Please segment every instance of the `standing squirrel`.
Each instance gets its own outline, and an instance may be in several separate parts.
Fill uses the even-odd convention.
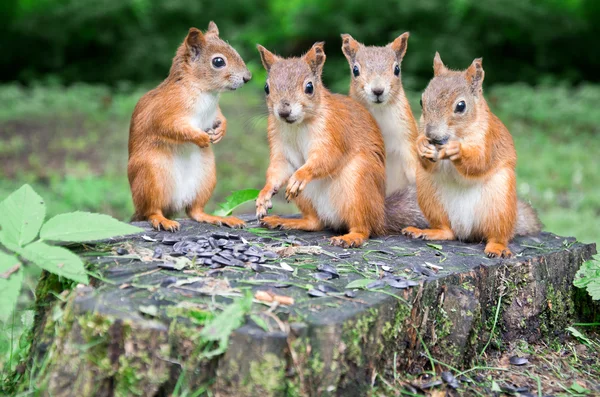
[[[369,236],[386,233],[385,182],[385,153],[384,144],[377,124],[366,108],[349,97],[332,93],[323,86],[321,79],[322,71],[325,60],[324,43],[316,43],[303,57],[282,59],[261,46],[257,45],[264,66],[268,73],[265,89],[268,112],[268,136],[270,147],[270,163],[267,171],[266,182],[256,202],[256,213],[262,224],[270,228],[296,229],[308,231],[319,231],[326,227],[349,232],[331,239],[331,244],[347,247],[359,247]],[[300,219],[288,219],[277,216],[266,216],[268,209],[272,208],[271,198],[287,182],[286,198],[294,200],[303,215]],[[407,225],[418,221],[418,217],[404,218],[419,210],[402,208],[403,199],[387,218]]]
[[[401,62],[406,52],[409,33],[405,32],[388,45],[383,47],[365,46],[354,39],[348,34],[342,34],[342,49],[349,63],[352,75],[349,95],[368,109],[377,121],[384,139],[386,154],[386,196],[415,183],[415,179],[417,164],[417,157],[415,144],[418,134],[418,128],[409,103],[404,92],[401,79]]]
[[[417,192],[419,205],[430,224],[431,229],[405,228],[402,232],[408,236],[430,240],[449,240],[486,241],[485,253],[490,257],[511,257],[508,242],[516,235],[536,234],[542,229],[536,213],[531,206],[517,199],[515,169],[517,157],[512,138],[504,124],[491,112],[483,95],[482,85],[484,77],[481,58],[475,59],[466,71],[450,71],[442,62],[437,52],[434,61],[434,77],[422,95],[421,106],[420,134],[417,140],[417,149],[421,166],[417,170]]]
[[[238,89],[251,79],[251,74],[239,54],[228,44],[219,37],[219,30],[214,22],[210,22],[206,33],[191,27],[186,38],[176,52],[169,75],[158,87],[145,94],[136,105],[130,125],[128,174],[135,210],[133,220],[149,220],[153,227],[174,232],[179,229],[179,223],[166,218],[184,208],[189,216],[196,221],[242,228],[244,221],[234,217],[219,217],[206,214],[204,208],[216,185],[216,171],[214,155],[210,144],[218,143],[226,133],[227,122],[218,105],[220,92]]]

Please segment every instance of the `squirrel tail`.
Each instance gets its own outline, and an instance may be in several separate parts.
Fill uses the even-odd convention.
[[[515,234],[521,236],[527,235],[538,234],[541,230],[543,226],[534,208],[530,204],[525,202],[521,200],[518,200],[517,213],[517,223],[515,229]]]
[[[403,228],[410,226],[421,228],[428,228],[428,223],[419,206],[417,201],[416,186],[409,186],[401,190],[397,191],[386,197],[385,206],[385,221],[384,228],[385,234],[400,234]]]

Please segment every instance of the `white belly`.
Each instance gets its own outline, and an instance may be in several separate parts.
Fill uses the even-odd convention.
[[[470,238],[479,227],[484,209],[482,206],[485,181],[471,181],[460,176],[449,160],[444,160],[440,165],[439,171],[434,175],[434,182],[437,188],[438,198],[448,215],[451,225],[451,227],[458,239],[466,240]]]
[[[342,225],[342,221],[339,215],[338,210],[340,200],[338,196],[338,206],[334,205],[334,201],[330,198],[335,197],[334,184],[331,180],[325,179],[313,180],[307,185],[302,194],[305,198],[309,199],[316,210],[320,220],[326,225],[335,228],[340,228]]]
[[[371,107],[371,111],[377,122],[383,136],[386,152],[386,196],[415,182],[415,168],[410,164],[413,164],[412,154],[409,140],[410,128],[395,106],[387,106],[383,108]]]
[[[193,202],[202,188],[207,186],[206,184],[214,170],[215,165],[212,151],[210,148],[202,149],[193,144],[183,144],[178,146],[174,149],[171,170],[173,185],[171,204],[172,209],[176,211],[182,210]]]

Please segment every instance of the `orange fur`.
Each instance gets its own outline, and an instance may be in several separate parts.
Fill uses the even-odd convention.
[[[378,123],[384,139],[386,152],[386,196],[410,186],[414,185],[417,165],[417,156],[415,144],[418,134],[418,128],[409,103],[403,89],[400,70],[402,61],[407,49],[409,33],[406,32],[384,47],[367,46],[363,45],[347,34],[342,35],[342,49],[348,61],[350,67],[351,77],[349,96],[365,106],[371,113]]]
[[[205,34],[192,27],[177,51],[168,77],[156,88],[144,95],[136,105],[130,125],[128,175],[135,209],[134,220],[149,220],[154,228],[175,231],[179,229],[180,224],[167,218],[183,208],[190,217],[198,221],[237,227],[242,226],[244,222],[232,217],[226,218],[211,216],[204,213],[204,206],[210,198],[216,184],[216,169],[211,144],[218,143],[226,133],[227,123],[218,106],[218,97],[220,92],[239,88],[252,77],[236,50],[219,38],[217,26],[211,21]],[[218,68],[213,61],[220,56],[226,64]]]
[[[363,106],[348,97],[331,93],[322,85],[321,74],[325,56],[322,43],[316,43],[303,58],[281,59],[258,45],[263,63],[268,72],[267,86],[269,90],[267,101],[269,111],[268,126],[268,136],[270,147],[270,163],[267,171],[266,182],[257,199],[257,216],[266,227],[315,231],[328,227],[349,232],[331,239],[332,244],[348,247],[360,246],[371,235],[384,233],[385,171],[385,155],[383,141],[375,120]],[[302,219],[288,219],[275,216],[265,216],[272,206],[271,197],[286,185],[286,197],[296,203],[302,214]],[[307,93],[306,88],[309,83],[314,87],[314,92]]]
[[[446,68],[437,54],[434,63],[434,77],[422,96],[423,111],[420,125],[421,133],[417,139],[417,148],[420,166],[417,170],[417,194],[420,207],[430,224],[430,229],[404,228],[403,233],[412,237],[434,240],[487,240],[485,252],[490,257],[508,257],[512,255],[507,244],[519,230],[516,225],[519,216],[530,232],[539,231],[539,222],[534,212],[518,212],[515,169],[517,157],[511,135],[504,125],[490,110],[483,96],[482,85],[484,74],[480,59],[476,59],[466,71],[451,71]],[[461,102],[465,105],[465,111],[459,111]]]

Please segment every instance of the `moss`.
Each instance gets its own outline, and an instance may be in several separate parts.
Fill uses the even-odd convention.
[[[541,318],[540,330],[544,336],[554,336],[552,331],[562,331],[571,323],[574,316],[574,312],[573,301],[567,297],[561,291],[557,291],[552,285],[548,285],[546,292],[546,310],[542,313]]]
[[[399,302],[395,312],[393,323],[387,321],[384,325],[382,330],[382,334],[383,338],[386,342],[390,342],[396,339],[402,332],[405,320],[410,316],[411,312],[411,306],[402,302]]]
[[[346,345],[346,358],[350,361],[354,362],[358,366],[362,365],[362,361],[363,357],[362,348],[368,341],[369,332],[373,325],[377,322],[378,310],[374,308],[371,308],[368,313],[363,315],[355,321],[350,321],[344,324],[342,338]]]
[[[273,353],[266,353],[263,357],[261,362],[251,362],[250,365],[249,379],[244,382],[244,386],[249,387],[249,393],[244,395],[252,395],[269,396],[282,394],[286,390],[285,375],[285,363]]]

